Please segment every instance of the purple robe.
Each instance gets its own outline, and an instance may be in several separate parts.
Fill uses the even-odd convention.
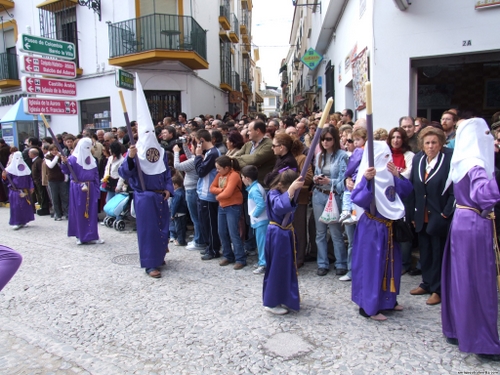
[[[442,270],[442,329],[445,337],[458,339],[460,350],[464,352],[483,354],[500,354],[500,343],[497,325],[498,311],[498,300],[496,278],[495,254],[493,247],[493,221],[483,218],[475,212],[467,209],[456,208],[444,252]],[[454,192],[457,204],[482,210],[490,210],[500,199],[500,195],[496,180],[487,178],[485,170],[479,167],[473,167],[454,187]]]
[[[370,316],[376,315],[380,310],[392,310],[396,304],[396,299],[399,292],[402,267],[400,245],[393,240],[393,267],[389,261],[386,274],[386,260],[388,253],[388,229],[385,224],[370,218],[366,215],[362,215],[358,222],[354,235],[352,253],[352,300]],[[373,198],[370,185],[364,176],[352,192],[352,201],[366,211],[370,212],[370,204]],[[408,196],[413,190],[411,182],[406,179],[395,178],[395,189],[400,198]],[[390,292],[390,277],[394,277],[396,292]],[[382,289],[384,274],[387,278],[386,291]],[[377,211],[375,216],[384,219]]]
[[[284,304],[289,308],[298,311],[300,308],[300,300],[297,273],[294,235],[292,230],[283,229],[273,223],[277,223],[281,226],[283,220],[286,214],[295,210],[296,204],[294,200],[290,201],[287,191],[282,194],[277,190],[274,189],[269,191],[266,201],[266,209],[270,222],[267,230],[265,244],[266,270],[263,285],[263,305],[269,307],[274,307]],[[293,213],[285,224],[286,226],[293,222]]]
[[[146,268],[157,268],[161,266],[164,261],[165,254],[168,250],[169,236],[170,213],[169,209],[168,202],[160,192],[168,190],[173,197],[174,192],[170,170],[168,163],[167,154],[165,153],[163,161],[167,171],[157,175],[151,175],[143,174],[146,191],[143,191],[140,183],[135,165],[135,160],[130,160],[127,155],[125,160],[121,165],[119,169],[120,176],[128,181],[129,185],[134,191],[134,204],[136,215],[136,219],[139,251],[141,267]]]
[[[70,156],[68,160],[79,182],[74,181],[68,167],[65,163],[61,164],[62,173],[69,174],[71,179],[69,197],[68,226],[68,237],[74,236],[83,243],[93,241],[99,239],[98,228],[98,199],[100,195],[100,184],[98,171],[98,167],[88,170],[77,164],[75,156]],[[88,191],[82,191],[82,183],[87,183]],[[87,211],[89,217],[84,217]]]
[[[31,221],[34,221],[34,212],[32,199],[29,190],[34,189],[34,185],[30,175],[24,176],[16,176],[9,173],[9,175],[17,189],[22,190],[28,194],[24,197],[21,197],[19,191],[12,190],[12,187],[9,183],[10,218],[9,223],[11,225],[24,225]]]

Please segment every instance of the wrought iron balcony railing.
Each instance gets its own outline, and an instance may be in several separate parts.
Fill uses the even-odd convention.
[[[110,58],[114,58],[147,51],[158,50],[193,51],[199,54],[203,59],[207,60],[207,52],[206,31],[199,25],[195,19],[189,16],[183,16],[167,14],[153,14],[111,24],[109,24]]]

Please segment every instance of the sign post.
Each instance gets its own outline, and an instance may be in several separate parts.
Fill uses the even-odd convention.
[[[135,83],[134,79],[135,79],[134,75],[126,71],[119,69],[118,69],[115,74],[115,83],[118,88],[121,88],[129,90],[135,90]]]
[[[22,89],[30,94],[39,94],[53,96],[70,96],[72,97],[77,95],[76,82],[67,80],[53,79],[30,77],[22,77]]]
[[[68,60],[74,60],[76,56],[75,51],[75,44],[58,40],[35,36],[27,34],[21,34],[18,39],[17,48],[22,52],[38,54],[52,56]]]
[[[313,48],[309,48],[305,53],[301,60],[305,65],[309,67],[309,69],[314,70],[319,65],[323,58],[322,55],[318,54]]]
[[[29,74],[38,74],[57,77],[64,78],[75,78],[77,74],[76,69],[76,65],[74,62],[57,60],[53,59],[49,59],[27,55],[23,55],[21,61],[21,72]]]
[[[61,100],[45,98],[23,98],[24,113],[35,114],[41,114],[39,113],[54,115],[76,115],[78,112],[77,106],[77,102],[73,100]]]

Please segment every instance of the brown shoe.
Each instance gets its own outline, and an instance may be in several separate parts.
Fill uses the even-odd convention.
[[[420,295],[429,294],[429,292],[424,289],[423,288],[419,286],[419,287],[412,289],[410,292],[411,295]]]
[[[432,293],[431,295],[426,302],[427,305],[436,305],[442,302],[440,296],[436,293]]]
[[[221,266],[226,266],[234,262],[229,261],[229,260],[225,258],[223,259],[219,262],[220,267]]]
[[[246,266],[245,264],[239,263],[235,263],[234,267],[232,268],[235,270],[240,270]]]

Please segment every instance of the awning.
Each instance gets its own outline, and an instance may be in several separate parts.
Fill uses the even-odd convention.
[[[263,103],[264,101],[262,97],[256,92],[255,93],[255,98],[257,103]]]
[[[61,10],[75,7],[79,4],[77,0],[47,0],[42,3],[37,5],[36,7],[42,9],[46,10],[50,12],[54,12],[61,11]]]
[[[24,111],[23,102],[23,98],[20,98],[6,113],[1,119],[0,123],[9,122],[21,121],[32,122],[34,116],[31,114],[26,114]],[[41,116],[38,116],[38,121],[42,121]]]

